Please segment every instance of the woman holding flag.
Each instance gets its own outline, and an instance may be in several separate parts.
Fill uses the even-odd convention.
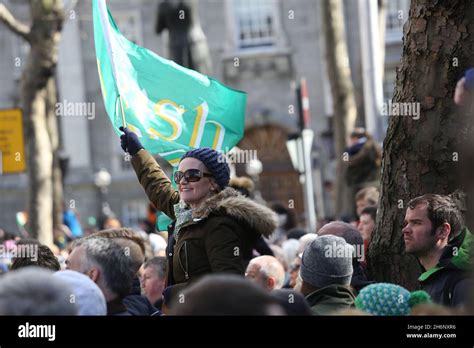
[[[136,174],[148,197],[155,207],[174,220],[170,228],[168,242],[168,285],[187,284],[209,273],[225,272],[243,275],[246,268],[245,255],[251,253],[256,240],[262,236],[268,237],[276,228],[278,219],[273,211],[243,196],[229,186],[230,171],[224,155],[210,148],[198,148],[187,152],[181,157],[178,169],[173,176],[179,190],[172,187],[171,182],[154,158],[144,149],[137,136],[127,128],[120,128],[124,133],[121,137],[121,145],[124,150],[129,152],[132,157],[131,162]]]
[[[125,133],[121,136],[122,147],[132,155],[132,164],[139,180],[150,200],[156,208],[170,217],[174,222],[169,229],[168,256],[168,285],[185,285],[206,274],[218,272],[225,272],[243,275],[256,240],[273,232],[277,224],[277,217],[271,210],[244,197],[229,187],[229,168],[222,155],[209,148],[200,148],[202,142],[211,138],[212,131],[206,131],[205,124],[213,124],[216,130],[212,147],[232,147],[242,138],[245,124],[246,94],[227,87],[211,78],[180,66],[126,39],[120,32],[107,8],[105,0],[93,0],[94,38],[100,85],[108,116],[116,129],[120,118],[116,107],[120,105],[122,125],[139,125],[156,135],[166,128],[163,122],[170,123],[173,127],[172,142],[157,142],[151,137],[143,137],[142,141],[152,153],[168,153],[175,143],[195,148],[181,156],[178,170],[173,177],[179,189],[173,188],[171,182],[151,155],[140,142],[137,135],[126,128],[120,129]],[[196,110],[194,127],[185,127],[181,121],[185,110]],[[192,135],[188,128],[197,130]]]

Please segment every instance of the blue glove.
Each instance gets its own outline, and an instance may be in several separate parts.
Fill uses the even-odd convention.
[[[123,132],[124,132],[124,134],[120,136],[122,149],[126,152],[128,151],[131,156],[135,155],[140,149],[144,149],[144,148],[140,142],[136,134],[132,132],[127,128],[120,127],[119,130]]]
[[[465,89],[469,91],[473,91],[474,89],[474,68],[472,68],[466,71],[464,76],[465,78],[465,84],[464,82]]]

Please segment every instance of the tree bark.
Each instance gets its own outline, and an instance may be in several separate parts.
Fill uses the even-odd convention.
[[[335,205],[335,215],[340,218],[344,211],[344,203],[353,199],[347,195],[348,190],[345,180],[346,163],[344,160],[344,153],[346,146],[346,140],[352,130],[353,130],[357,116],[357,109],[355,100],[354,91],[349,63],[348,51],[345,36],[345,29],[343,15],[343,5],[341,0],[324,0],[322,3],[322,17],[323,29],[325,37],[326,59],[334,108],[334,121],[335,145],[337,160],[336,194]]]
[[[393,102],[419,103],[420,107],[419,120],[413,111],[410,116],[391,116],[384,144],[381,184],[381,197],[376,225],[369,251],[369,267],[376,280],[397,283],[413,290],[418,284],[417,279],[420,269],[414,257],[404,254],[404,245],[401,231],[408,200],[426,193],[448,194],[460,187],[456,174],[461,160],[458,156],[460,146],[466,137],[466,116],[457,114],[452,97],[457,80],[472,61],[474,54],[474,44],[470,33],[474,32],[474,3],[469,1],[448,2],[444,1],[412,0],[408,21],[404,28],[404,41],[402,58],[397,73],[397,79]]]
[[[55,106],[57,102],[57,97],[56,80],[53,78],[49,78],[46,88],[47,93],[46,102],[46,114],[48,125],[48,133],[51,144],[53,157],[52,164],[52,178],[53,200],[53,228],[59,228],[59,225],[63,224],[63,185],[62,174],[60,166],[60,147],[58,127],[58,119],[55,113]]]
[[[57,146],[57,127],[52,126],[57,119],[51,120],[51,111],[51,103],[55,102],[48,97],[53,84],[58,55],[58,46],[64,17],[62,0],[33,0],[30,4],[30,10],[32,21],[31,28],[17,21],[4,5],[0,3],[0,19],[15,33],[21,36],[30,43],[31,48],[27,64],[23,72],[21,84],[21,102],[23,107],[27,156],[29,179],[28,187],[29,199],[29,228],[30,236],[38,239],[41,243],[52,246],[53,242],[53,151]]]

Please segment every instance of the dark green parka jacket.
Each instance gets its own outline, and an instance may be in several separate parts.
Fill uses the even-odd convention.
[[[341,310],[347,309],[354,306],[355,299],[355,295],[349,287],[336,284],[333,284],[317,290],[313,292],[305,297],[314,315],[331,315],[336,313]]]
[[[176,241],[173,248],[168,251],[169,265],[168,271],[172,272],[172,284],[179,284],[191,282],[204,275],[217,272],[225,272],[243,275],[246,267],[246,255],[250,254],[255,242],[261,235],[267,237],[276,229],[278,218],[272,210],[241,195],[231,188],[226,188],[207,200],[198,208],[193,211],[191,220],[173,231],[173,236]],[[132,165],[149,199],[157,209],[163,212],[175,221],[177,217],[176,212],[187,209],[180,201],[179,192],[172,186],[170,181],[156,161],[147,151],[142,149],[132,159]]]

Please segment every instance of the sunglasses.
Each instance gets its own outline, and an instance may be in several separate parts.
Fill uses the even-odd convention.
[[[187,182],[196,182],[200,181],[202,177],[212,177],[212,174],[203,172],[197,169],[190,169],[184,172],[184,173],[180,171],[176,171],[174,174],[174,182],[179,183],[184,177]]]

